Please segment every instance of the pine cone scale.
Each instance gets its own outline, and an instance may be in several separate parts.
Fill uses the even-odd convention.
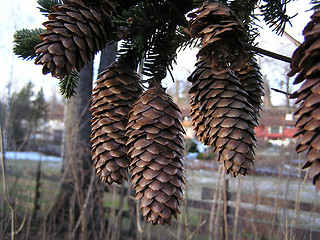
[[[203,57],[206,61],[211,63],[211,67],[216,71],[225,71],[230,68],[237,69],[243,65],[243,61],[247,58],[247,55],[243,49],[241,41],[246,40],[246,31],[240,22],[228,7],[223,4],[212,2],[205,2],[199,9],[188,15],[191,17],[190,26],[190,33],[191,37],[202,37],[202,47],[197,56],[199,57]]]
[[[50,19],[42,24],[47,28],[46,33],[41,34],[40,37],[43,41],[49,45],[48,49],[43,48],[41,43],[35,47],[36,51],[39,55],[34,63],[43,65],[43,72],[46,73],[50,72],[53,76],[61,78],[70,75],[71,71],[75,69],[79,71],[81,70],[86,62],[93,60],[94,55],[98,50],[102,50],[108,41],[112,40],[111,30],[107,35],[106,32],[112,28],[106,25],[111,25],[110,17],[103,9],[93,10],[94,6],[90,6],[77,1],[72,1],[67,4],[59,4],[54,6],[53,8],[55,12],[50,13],[48,19]],[[48,53],[52,55],[52,61],[49,57],[43,58]],[[57,55],[65,56],[64,58],[54,57]]]
[[[214,73],[209,64],[203,61],[197,64],[198,67],[188,80],[192,82],[191,91],[193,95],[191,99],[191,109],[192,123],[199,139],[205,144],[213,145],[214,149],[219,155],[219,162],[224,162],[227,172],[234,176],[240,173],[244,175],[249,171],[253,164],[254,155],[253,148],[255,147],[254,140],[255,142],[253,126],[255,126],[253,114],[254,110],[248,99],[248,95],[241,84],[239,79],[232,72]],[[209,74],[202,74],[198,75],[199,72],[203,73],[206,72]],[[207,76],[204,80],[199,76]],[[204,86],[210,86],[209,88],[203,89]]]
[[[119,98],[118,93],[123,92],[126,86],[137,85],[136,91],[127,90],[134,96],[138,97],[141,92],[141,88],[138,83],[137,78],[130,69],[126,70],[126,73],[121,75],[117,72],[118,67],[124,68],[121,64],[112,64],[98,76],[97,84],[93,92],[93,98],[92,105],[90,109],[93,112],[91,141],[92,145],[92,158],[95,162],[95,166],[100,177],[101,180],[110,184],[114,182],[121,184],[123,179],[127,180],[127,169],[129,165],[128,148],[126,145],[127,139],[125,132],[128,118],[128,114],[135,99],[132,97],[126,100]],[[118,81],[114,79],[115,76],[123,81]],[[130,79],[130,83],[126,83],[125,79]],[[115,72],[111,74],[108,72]],[[122,78],[124,75],[124,81]]]
[[[292,94],[291,98],[296,98],[296,104],[300,104],[294,114],[299,116],[296,122],[297,131],[295,136],[300,138],[296,147],[296,151],[299,153],[307,150],[306,160],[302,167],[303,169],[310,168],[309,172],[313,183],[317,189],[320,189],[320,167],[319,169],[320,156],[318,152],[320,148],[319,126],[320,122],[319,112],[320,94],[320,77],[318,51],[320,48],[320,43],[318,37],[320,36],[319,13],[318,11],[311,16],[311,20],[307,25],[303,31],[305,39],[304,43],[300,45],[294,53],[292,58],[291,69],[289,76],[292,76],[297,73],[298,74],[294,82],[296,84],[303,82],[299,90]]]
[[[181,135],[182,127],[179,121],[178,108],[163,91],[161,88],[154,87],[143,93],[136,102],[130,113],[129,123],[127,126],[127,136],[129,137],[130,147],[129,153],[132,159],[130,166],[134,187],[136,190],[136,199],[141,198],[141,203],[140,208],[145,217],[154,224],[171,224],[171,217],[176,215],[181,197],[183,180],[184,176],[180,159],[183,155],[181,150],[182,144]],[[133,132],[139,129],[139,135]]]

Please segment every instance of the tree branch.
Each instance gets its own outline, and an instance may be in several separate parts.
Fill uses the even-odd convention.
[[[293,37],[285,31],[284,30],[284,34],[283,32],[284,36],[285,36],[294,44],[299,47],[301,44],[301,42],[300,42]]]
[[[76,223],[69,238],[70,239],[74,239],[75,236],[77,232],[77,230],[81,222],[81,221],[85,214],[85,212],[87,209],[89,202],[92,190],[95,177],[95,170],[93,167],[92,169],[90,181],[89,187],[87,192],[86,195],[85,201],[81,209],[81,212],[79,218],[78,218]],[[92,205],[89,206],[92,208]]]
[[[259,53],[266,56],[279,60],[289,63],[291,63],[291,58],[273,52],[253,46],[252,45],[247,43],[243,43],[244,48],[247,50],[251,50],[257,53]]]
[[[271,90],[275,90],[273,91],[284,94],[290,96],[291,94],[292,93],[285,92],[285,91],[274,88],[271,88]]]

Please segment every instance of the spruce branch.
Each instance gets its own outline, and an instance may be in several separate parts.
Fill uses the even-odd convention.
[[[118,15],[112,20],[115,25],[117,30],[116,33],[117,37],[124,40],[124,43],[122,44],[118,53],[119,58],[123,61],[125,61],[130,64],[134,63],[137,67],[138,62],[142,61],[145,52],[147,52],[150,47],[151,40],[152,36],[155,31],[160,20],[157,16],[163,16],[163,14],[158,14],[158,12],[162,12],[161,5],[152,1],[149,3],[141,2],[138,4],[129,8]]]
[[[181,44],[179,48],[177,50],[178,52],[182,50],[183,52],[187,47],[192,48],[200,48],[201,46],[201,39],[199,38],[191,38],[190,35],[190,31],[186,28],[182,27],[178,27],[176,33],[176,37],[180,39]]]
[[[248,34],[248,41],[249,43],[253,43],[256,37],[260,35],[258,28],[261,27],[256,23],[259,21],[254,11],[256,8],[259,0],[240,0],[238,1],[227,1],[226,3],[238,18],[240,19],[244,26]]]
[[[314,5],[310,10],[318,11],[320,8],[320,1],[318,0],[312,0],[311,3],[311,4],[315,4]]]
[[[286,95],[291,96],[291,93],[285,91],[275,88],[271,88],[271,90],[272,90],[279,93]]]
[[[283,33],[286,25],[288,22],[291,26],[290,19],[296,16],[298,14],[292,15],[294,16],[289,17],[286,12],[286,4],[290,2],[292,0],[264,0],[265,4],[262,4],[259,8],[263,16],[265,22],[269,25],[271,29],[277,33],[275,34],[282,35]]]
[[[70,98],[74,96],[77,92],[76,90],[79,83],[80,77],[79,72],[78,72],[75,70],[73,70],[70,75],[65,77],[61,79],[59,83],[60,91],[61,95],[64,95],[66,99],[67,98]]]
[[[166,70],[171,68],[176,58],[176,49],[185,42],[190,40],[189,36],[186,37],[186,33],[179,32],[176,28],[186,25],[186,20],[183,13],[183,19],[179,13],[189,10],[193,4],[188,3],[186,6],[182,6],[181,3],[175,3],[172,1],[161,2],[159,1],[141,2],[118,15],[113,21],[116,26],[118,38],[125,39],[125,44],[123,44],[118,54],[123,59],[131,60],[130,63],[135,62],[137,63],[144,59],[143,70],[143,74],[150,77],[156,77],[157,79],[165,77]]]
[[[292,43],[299,47],[301,44],[301,42],[300,42],[293,37],[285,31],[284,31],[283,35],[287,37]]]
[[[38,8],[43,15],[47,17],[50,13],[54,12],[53,7],[54,5],[58,4],[62,4],[62,0],[38,0],[37,2],[40,6]]]
[[[40,38],[39,39],[39,34],[40,34],[46,31],[45,30],[40,28],[35,28],[37,29],[25,29],[17,30],[14,35],[14,43],[13,52],[17,55],[25,60],[31,60],[37,56],[37,55],[34,49],[35,46],[42,42]]]
[[[187,39],[184,36],[179,34],[175,29],[176,26],[174,24],[170,26],[170,24],[162,28],[159,28],[152,38],[153,45],[150,48],[146,53],[144,66],[143,67],[143,74],[154,77],[157,79],[163,79],[166,75],[166,71],[173,68],[172,64],[176,64],[177,53],[178,49],[182,49]]]
[[[253,52],[261,54],[279,60],[289,63],[291,63],[291,58],[286,56],[281,55],[267,50],[257,47],[247,43],[243,43],[244,48],[249,51],[253,51]]]

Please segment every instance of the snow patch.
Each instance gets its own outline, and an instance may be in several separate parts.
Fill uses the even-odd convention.
[[[42,161],[61,161],[61,157],[51,156],[46,155],[36,152],[7,152],[6,151],[5,156],[7,159],[18,160],[25,160]]]

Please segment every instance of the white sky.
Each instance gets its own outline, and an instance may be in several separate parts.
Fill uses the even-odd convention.
[[[30,1],[18,0],[4,1],[6,0],[0,0],[1,4],[0,13],[0,49],[1,53],[0,64],[0,70],[2,75],[1,80],[0,96],[2,97],[8,93],[8,83],[12,80],[12,88],[11,92],[19,90],[26,82],[31,81],[34,83],[36,92],[42,87],[43,87],[47,95],[52,95],[52,89],[56,88],[58,80],[54,79],[48,75],[49,76],[43,76],[41,70],[41,66],[36,66],[31,59],[31,61],[26,61],[14,56],[12,49],[13,47],[13,35],[15,31],[24,28],[33,28],[42,27],[42,23],[46,18],[41,14],[37,8],[37,1],[35,0]]]
[[[292,27],[288,24],[286,27],[286,32],[292,36],[298,41],[303,42],[303,38],[302,31],[307,23],[309,22],[312,11],[308,11],[311,7],[310,0],[297,0],[299,1],[294,1],[287,5],[287,11],[290,17],[291,16],[297,13],[299,14],[291,20]],[[257,38],[258,46],[264,49],[278,53],[286,56],[291,57],[296,47],[293,43],[284,36],[281,37],[276,35],[268,26],[266,26],[262,20],[259,24],[262,28],[260,32],[260,37]],[[267,57],[257,58],[260,65],[262,74],[267,76],[271,86],[280,89],[282,88],[278,83],[286,80],[286,69],[290,64]],[[187,78],[194,69],[194,65],[196,62],[196,55],[198,50],[188,51],[178,53],[178,63],[174,70],[173,75],[176,80],[182,80]],[[272,91],[272,100],[273,104],[278,105],[283,103],[285,99],[284,95]],[[173,83],[169,74],[165,80],[165,84],[169,86]],[[298,88],[293,86],[293,90]],[[292,82],[294,78],[290,80]]]
[[[0,83],[0,97],[6,96],[8,92],[8,84],[11,79],[12,85],[11,92],[19,90],[25,83],[31,80],[34,83],[36,91],[43,87],[46,95],[51,96],[53,92],[58,92],[58,79],[52,78],[49,74],[45,76],[40,72],[43,67],[34,65],[33,60],[26,61],[16,57],[12,52],[13,44],[13,35],[16,30],[24,28],[31,28],[42,27],[41,23],[47,19],[41,14],[37,8],[37,0],[0,0],[1,5],[0,12],[0,50],[1,52],[0,65],[1,78]],[[311,12],[305,12],[311,7],[308,4],[311,0],[299,0],[288,4],[288,10],[289,14],[300,13],[292,21],[293,28],[288,25],[287,32],[298,40],[302,42],[303,38],[301,32],[310,19]],[[260,43],[260,47],[291,57],[292,54],[296,47],[285,37],[278,37],[267,28],[261,32],[261,36],[258,40]],[[285,79],[283,70],[288,64],[277,61],[272,61],[269,57],[265,57],[259,60],[262,68],[262,73],[267,76],[271,82],[271,86],[280,88],[276,82]],[[194,64],[196,61],[196,50],[190,51],[179,52],[178,65],[174,67],[174,76],[176,80],[186,79],[194,69]],[[273,94],[275,101],[279,102],[283,96],[275,94]],[[173,84],[169,76],[164,82],[167,86]]]

